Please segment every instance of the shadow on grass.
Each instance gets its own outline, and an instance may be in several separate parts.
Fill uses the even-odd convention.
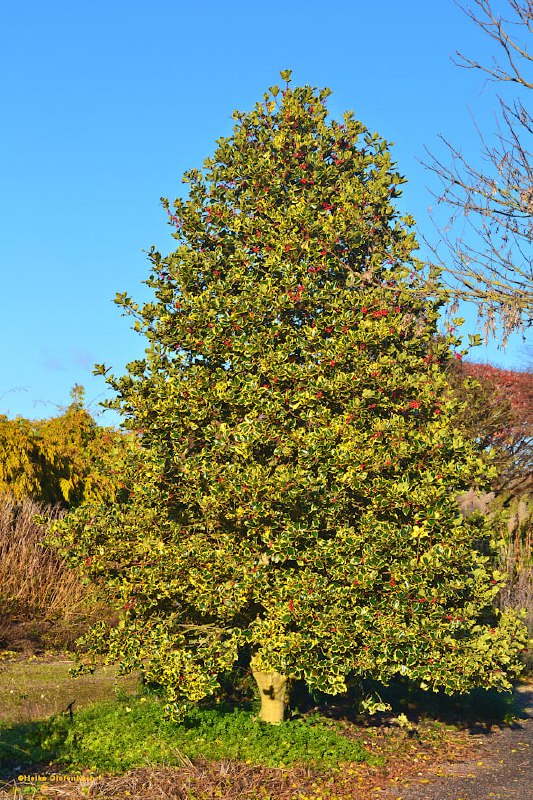
[[[334,719],[347,719],[358,724],[371,727],[388,726],[398,714],[405,714],[410,721],[416,724],[423,720],[431,720],[466,730],[470,733],[489,733],[495,728],[520,727],[520,721],[528,718],[527,707],[533,706],[533,689],[529,692],[499,692],[493,689],[475,689],[468,693],[452,696],[447,695],[443,692],[424,691],[401,677],[386,686],[370,681],[336,698],[330,698],[319,693],[310,694],[303,684],[297,683],[294,688],[292,700],[293,714],[306,713],[311,710]],[[358,711],[359,697],[373,693],[391,706],[391,711],[372,715],[362,714]]]
[[[16,779],[18,775],[36,773],[44,771],[50,772],[52,764],[60,764],[61,752],[66,741],[71,725],[68,717],[55,716],[45,721],[39,721],[19,723],[0,728],[0,789],[3,782]]]

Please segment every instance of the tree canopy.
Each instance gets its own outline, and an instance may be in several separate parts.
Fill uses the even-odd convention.
[[[531,473],[532,464],[533,422],[533,381],[531,372],[501,369],[487,364],[454,360],[449,366],[447,372],[451,387],[463,404],[459,419],[459,426],[464,433],[478,442],[481,448],[491,456],[491,462],[497,471],[493,483],[493,488],[500,490],[504,487],[520,481]]]
[[[124,377],[107,377],[128,427],[140,437],[144,455],[131,461],[119,503],[83,505],[56,526],[54,536],[74,563],[79,563],[123,611],[118,627],[97,626],[87,640],[93,651],[120,662],[125,670],[136,668],[165,688],[170,708],[178,714],[183,700],[196,701],[219,690],[221,677],[239,662],[250,668],[258,681],[266,721],[282,719],[286,679],[301,678],[312,688],[333,694],[345,691],[348,683],[369,677],[385,682],[400,674],[427,688],[463,691],[475,685],[502,686],[513,673],[526,636],[513,612],[498,615],[491,602],[501,583],[486,554],[488,534],[480,519],[467,520],[458,513],[455,495],[483,477],[484,465],[476,443],[463,437],[454,423],[458,403],[449,392],[444,368],[459,340],[435,338],[440,303],[415,290],[425,285],[410,217],[401,218],[393,205],[403,179],[394,167],[387,143],[347,113],[341,123],[327,117],[327,90],[290,86],[290,72],[284,72],[285,88],[273,86],[251,113],[236,113],[233,134],[218,141],[213,157],[183,177],[190,193],[172,204],[164,200],[178,246],[167,257],[150,250],[152,302],[140,306],[124,294],[116,299],[147,339],[146,357],[130,364]]]

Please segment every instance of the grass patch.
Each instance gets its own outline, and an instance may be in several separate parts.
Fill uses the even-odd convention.
[[[181,765],[184,758],[194,760],[217,761],[228,759],[269,767],[290,767],[302,764],[319,768],[336,768],[340,763],[376,761],[358,741],[343,734],[338,723],[312,716],[273,726],[257,722],[253,711],[221,707],[193,709],[182,724],[163,719],[161,702],[156,698],[143,696],[100,703],[76,713],[72,722],[64,715],[37,722],[31,722],[0,728],[0,768],[5,776],[15,769],[27,772],[49,762],[69,770],[89,769],[99,772],[123,773],[131,768],[155,764]]]
[[[32,658],[28,660],[12,659],[0,660],[0,725],[4,726],[45,719],[64,711],[70,703],[74,700],[74,712],[97,701],[111,700],[115,697],[117,687],[121,687],[121,691],[135,694],[138,686],[138,676],[131,675],[118,678],[116,666],[104,666],[92,673],[75,678],[68,674],[74,662],[66,658],[59,659],[57,653],[52,660]]]

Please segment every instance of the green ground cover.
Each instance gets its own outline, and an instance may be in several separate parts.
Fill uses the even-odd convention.
[[[0,767],[6,775],[16,767],[28,772],[40,765],[53,762],[63,769],[76,771],[86,769],[102,772],[122,773],[131,768],[156,764],[181,765],[184,758],[211,760],[232,759],[272,767],[287,767],[303,763],[315,767],[334,767],[343,762],[373,761],[372,757],[359,742],[344,735],[336,723],[314,717],[292,721],[275,728],[256,722],[254,711],[228,708],[194,709],[181,724],[164,719],[159,699],[143,697],[132,698],[125,695],[114,701],[100,702],[75,714],[73,722],[67,715],[56,716],[43,721],[21,723],[0,728]]]

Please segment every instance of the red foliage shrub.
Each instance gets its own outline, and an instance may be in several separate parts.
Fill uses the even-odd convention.
[[[464,362],[463,366],[466,374],[480,381],[489,381],[495,386],[499,393],[509,400],[513,412],[519,420],[529,425],[533,425],[533,373],[529,371],[504,370],[485,363]]]

